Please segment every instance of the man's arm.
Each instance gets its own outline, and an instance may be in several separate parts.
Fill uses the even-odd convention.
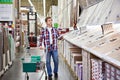
[[[61,40],[63,37],[64,36],[59,34],[61,34],[56,28],[57,36],[58,40]]]
[[[44,38],[44,31],[43,29],[40,33],[39,45],[41,47],[42,47],[42,43]]]

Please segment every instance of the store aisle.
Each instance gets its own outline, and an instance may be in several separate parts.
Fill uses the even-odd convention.
[[[13,66],[3,75],[3,78],[2,76],[0,80],[25,80],[25,73],[22,72],[22,68],[21,57],[25,54],[20,53],[22,54],[17,55],[16,61],[15,59]],[[59,74],[58,72],[59,77],[58,80],[74,80],[68,69],[67,65],[65,63],[62,59],[63,58],[59,56]],[[41,73],[29,73],[30,79],[31,80],[39,80],[40,76]],[[43,80],[45,79],[45,76],[43,76],[42,79]],[[53,66],[53,61],[52,64]],[[53,80],[55,80],[54,78]]]

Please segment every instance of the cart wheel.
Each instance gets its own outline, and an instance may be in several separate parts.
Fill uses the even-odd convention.
[[[45,80],[47,80],[47,76],[45,76]]]
[[[27,80],[29,80],[29,76],[27,76]]]

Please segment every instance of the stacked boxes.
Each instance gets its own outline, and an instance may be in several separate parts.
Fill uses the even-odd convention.
[[[10,36],[9,34],[9,47],[10,59],[9,58],[10,62],[15,59],[15,44],[14,39],[11,34]]]
[[[0,31],[0,71],[2,71],[2,64],[3,66],[2,62],[3,58],[2,59],[3,51],[3,33],[4,32]]]
[[[90,71],[91,73],[90,64],[90,53],[84,50],[82,50],[82,60],[83,64],[82,62],[83,66],[83,74],[84,72],[83,76],[83,80],[87,80],[91,79],[90,74],[91,74]]]
[[[8,49],[9,51],[8,40],[8,29],[7,28],[3,28],[3,32],[4,38],[3,36],[4,44],[4,53],[7,54]]]
[[[12,52],[16,50],[12,48],[15,46],[13,46],[14,44],[14,40],[13,38],[13,43],[11,43],[11,38],[9,38],[10,35],[7,27],[6,26],[2,26],[1,28],[0,26],[0,77],[3,73],[4,74],[5,71],[9,69],[8,68],[12,65],[11,58],[12,55],[11,50]],[[12,35],[11,36],[12,38]],[[13,52],[13,54],[14,54],[14,53]]]
[[[70,65],[70,57],[71,51],[70,53],[71,49],[77,50],[75,51],[79,52],[77,51],[81,52],[79,50],[81,49],[77,49],[79,48],[75,46],[70,44],[69,42],[65,41],[64,42],[64,56],[65,58],[68,62]]]
[[[76,61],[82,61],[82,55],[79,53],[75,53],[71,54],[71,67],[73,70],[74,72],[76,69],[75,64],[76,66]]]
[[[96,59],[91,59],[92,67],[92,80],[120,80],[120,69],[118,69],[115,67],[114,67],[111,65],[107,63],[104,63],[103,61]]]
[[[82,79],[83,75],[83,68],[82,61],[76,61],[76,75],[78,76],[78,80],[84,80]]]
[[[91,59],[92,67],[92,80],[103,80],[104,78],[104,74],[103,70],[104,70],[103,62],[101,60],[95,59]]]
[[[105,74],[106,80],[120,80],[120,69],[118,69],[107,63],[105,63]]]
[[[82,68],[83,68],[82,63],[82,53],[81,55],[82,49],[77,47],[77,46],[71,44],[65,40],[61,42],[63,43],[58,45],[60,45],[59,47],[62,48],[63,47],[60,47],[61,46],[65,47],[62,49],[60,49],[60,52],[64,51],[63,53],[65,54],[63,54],[68,64],[72,69],[72,71],[73,71],[77,74],[75,75],[79,77],[79,80],[82,80],[82,71],[83,73]],[[61,50],[62,50],[63,51],[61,51]]]
[[[71,65],[71,58],[72,54],[81,54],[81,49],[79,48],[70,48],[70,54],[68,54],[68,58],[67,61],[68,59],[68,64]]]
[[[58,52],[62,54],[64,53],[64,45],[63,47],[64,41],[60,40],[58,42]]]
[[[4,50],[3,54],[4,52],[3,57],[4,58],[3,61],[4,67],[8,65],[8,59],[9,49],[8,36],[8,29],[7,28],[3,28],[3,38],[4,42],[3,40],[4,46],[3,48]]]
[[[116,80],[120,80],[120,69],[116,69]]]
[[[63,54],[66,59],[66,54],[68,54],[69,48],[68,43],[65,39],[64,42],[64,54]]]

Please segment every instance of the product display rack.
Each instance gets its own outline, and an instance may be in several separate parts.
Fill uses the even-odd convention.
[[[107,31],[105,28],[104,30],[106,34],[103,34],[102,31],[101,26],[100,26],[93,29],[92,28],[86,31],[85,33],[74,36],[75,31],[67,33],[64,35],[64,39],[65,40],[61,41],[60,48],[62,48],[63,45],[64,47],[63,49],[60,49],[60,53],[65,57],[68,63],[69,63],[69,59],[67,57],[71,54],[70,52],[70,48],[73,48],[73,44],[75,46],[74,48],[78,47],[77,48],[81,49],[80,55],[81,54],[82,54],[82,58],[83,72],[84,73],[82,77],[83,77],[82,80],[101,80],[103,77],[106,80],[118,80],[120,79],[119,74],[120,76],[120,67],[119,50],[120,32],[119,33],[120,28],[118,27],[110,28],[108,29],[107,27]],[[112,74],[108,72],[108,70],[112,70]],[[101,71],[100,73],[99,70],[96,70],[95,67]],[[93,72],[98,71],[96,74]],[[101,68],[99,68],[98,65],[101,66]],[[111,68],[108,68],[108,64],[109,66]],[[99,76],[94,76],[97,74]],[[97,65],[97,66],[93,66],[96,65]],[[72,37],[73,36],[75,37]]]
[[[14,10],[14,0],[0,0],[0,10],[2,13],[0,15],[0,36],[1,34],[0,39],[1,43],[2,41],[0,48],[1,49],[3,50],[0,50],[0,78],[9,68],[10,70],[11,65],[12,66],[14,58],[15,58],[15,49],[14,34],[14,28],[15,30],[14,23],[14,19],[15,17],[14,12],[13,8]]]
[[[2,43],[0,47],[1,50],[0,55],[1,59],[0,57],[0,66],[1,64],[0,69],[0,76],[1,76],[12,66],[14,58],[15,58],[15,45],[14,40],[12,34],[9,34],[9,32],[8,28],[5,28],[5,26],[1,26],[1,29],[0,36],[1,34],[0,38]]]

